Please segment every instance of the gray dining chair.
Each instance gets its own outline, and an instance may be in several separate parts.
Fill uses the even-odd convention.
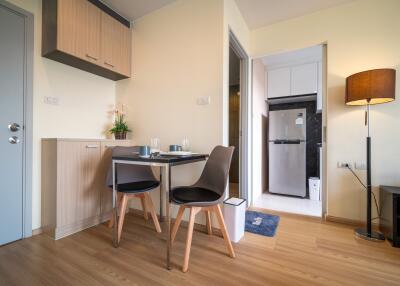
[[[228,147],[218,146],[213,149],[198,181],[193,185],[189,186],[177,187],[171,190],[171,199],[173,203],[180,206],[171,234],[171,243],[173,243],[182,219],[185,209],[190,209],[190,214],[182,272],[187,272],[189,263],[189,258],[193,233],[195,217],[200,211],[204,211],[206,216],[206,222],[208,234],[212,235],[211,217],[211,213],[215,214],[219,223],[220,229],[226,244],[229,256],[234,258],[235,254],[227,231],[219,203],[222,203],[225,197],[225,191],[227,184],[230,166],[233,153],[235,147]]]
[[[155,178],[150,166],[145,166],[125,164],[116,164],[116,189],[118,193],[118,198],[119,204],[118,208],[119,212],[118,225],[118,242],[120,242],[124,220],[129,200],[136,198],[141,199],[141,203],[143,210],[145,219],[148,220],[148,210],[150,213],[157,232],[161,233],[161,230],[154,205],[150,196],[149,192],[160,186],[160,182]],[[117,146],[112,148],[112,156],[125,155],[139,152],[139,146],[127,147]],[[111,163],[108,172],[106,185],[112,189],[113,184],[112,167]],[[112,217],[108,227],[112,227],[114,222]]]

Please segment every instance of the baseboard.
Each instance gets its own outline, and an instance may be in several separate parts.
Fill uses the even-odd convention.
[[[38,235],[43,233],[43,230],[40,226],[39,228],[32,230],[32,236]]]
[[[95,226],[101,223],[100,216],[96,216],[90,218],[79,221],[72,224],[54,228],[49,228],[49,230],[45,232],[47,233],[56,240],[60,239],[73,234],[94,226]]]
[[[357,227],[362,227],[366,225],[366,222],[364,221],[357,220],[340,217],[333,216],[329,215],[325,215],[325,221],[330,222],[338,223],[342,224],[349,225]],[[379,223],[372,223],[372,226],[375,228],[379,228]]]
[[[207,233],[207,229],[206,225],[199,223],[195,223],[194,226],[194,230]],[[143,217],[143,211],[141,210],[136,209],[132,208],[129,208],[129,212],[133,215]],[[223,237],[221,232],[219,228],[212,227],[212,228],[213,235],[220,236],[218,237]],[[187,227],[188,226],[188,222],[183,220],[182,219],[181,226]],[[171,229],[173,225],[173,224],[175,220],[174,218],[171,218]]]

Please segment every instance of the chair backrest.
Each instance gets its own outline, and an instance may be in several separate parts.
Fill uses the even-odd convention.
[[[227,184],[229,173],[234,147],[216,146],[211,153],[208,159],[201,175],[199,179],[194,186],[208,189],[213,191],[217,193],[222,197],[224,195]]]
[[[117,184],[140,182],[141,181],[156,181],[154,175],[150,166],[135,165],[127,164],[116,164],[117,178]],[[126,147],[122,146],[117,146],[112,148],[112,156],[133,155],[131,154],[139,152],[139,146]],[[106,182],[107,186],[112,186],[113,182],[112,181],[112,163],[110,160],[109,167]]]

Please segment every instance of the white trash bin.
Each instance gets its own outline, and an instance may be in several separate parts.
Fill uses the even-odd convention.
[[[245,228],[245,223],[246,201],[247,200],[233,197],[224,201],[224,206],[223,210],[224,214],[224,218],[228,233],[231,241],[236,243],[243,237]]]
[[[314,200],[319,201],[320,199],[320,179],[316,177],[310,177],[309,180],[309,192],[310,200]]]

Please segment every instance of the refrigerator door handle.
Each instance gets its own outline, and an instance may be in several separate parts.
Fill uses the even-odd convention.
[[[271,141],[275,144],[302,144],[300,143],[305,142],[304,140],[296,139],[294,140],[277,140]]]

